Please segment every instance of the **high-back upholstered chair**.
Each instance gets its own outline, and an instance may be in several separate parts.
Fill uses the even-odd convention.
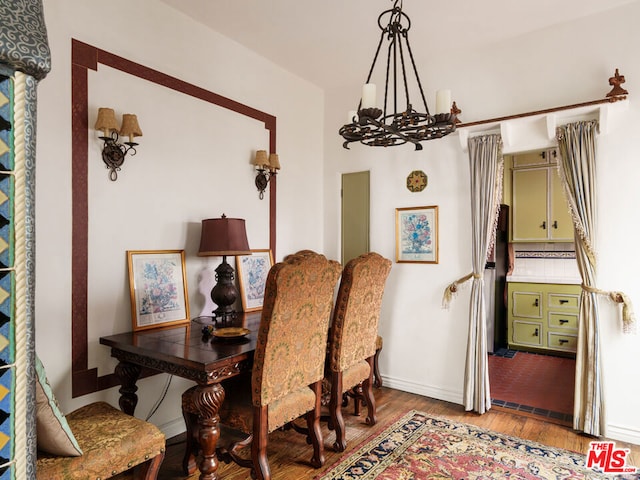
[[[334,292],[341,270],[340,264],[314,252],[302,251],[273,266],[268,275],[251,379],[251,412],[248,418],[239,416],[242,406],[241,392],[230,388],[220,411],[221,423],[244,431],[249,437],[227,448],[229,456],[240,465],[253,467],[258,480],[271,479],[266,450],[267,434],[305,414],[310,438],[314,452],[310,463],[317,468],[324,464],[323,440],[319,422],[320,414],[321,384],[323,379],[328,330]],[[240,450],[251,444],[251,463],[239,457]]]
[[[336,440],[333,447],[340,451],[344,451],[346,447],[345,428],[341,410],[343,393],[361,383],[365,402],[367,406],[366,424],[372,425],[376,423],[375,402],[372,389],[374,370],[374,358],[377,349],[378,327],[381,304],[386,280],[391,268],[391,261],[374,252],[369,252],[349,261],[343,271],[333,316],[329,350],[329,364],[331,395],[329,404],[330,416],[330,426],[336,430]]]

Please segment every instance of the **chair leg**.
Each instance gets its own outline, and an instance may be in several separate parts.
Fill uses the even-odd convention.
[[[335,430],[336,434],[336,439],[334,445],[333,444],[335,450],[341,452],[346,449],[346,436],[344,419],[342,415],[342,372],[332,372],[332,378],[331,397],[329,407],[331,423]]]
[[[156,480],[163,460],[165,456],[165,449],[163,451],[145,463],[142,472],[142,478],[145,480]]]
[[[382,387],[382,380],[379,369],[379,357],[382,346],[381,348],[377,349],[374,355],[373,369],[375,381],[374,379],[374,385],[377,389]]]
[[[269,465],[267,457],[268,418],[268,406],[254,407],[253,412],[253,440],[251,444],[251,454],[253,463],[253,467],[257,480],[270,480],[271,478]]]
[[[375,400],[373,392],[373,371],[374,357],[369,357],[367,360],[370,366],[370,374],[368,378],[363,382],[362,387],[362,392],[365,402],[367,406],[367,416],[365,421],[367,425],[374,425],[377,423],[376,408]]]
[[[322,382],[319,381],[313,384],[313,389],[316,395],[316,401],[314,409],[306,414],[307,426],[310,434],[314,452],[311,461],[312,466],[319,468],[323,466],[325,461],[324,454],[324,444],[320,425],[321,401]]]

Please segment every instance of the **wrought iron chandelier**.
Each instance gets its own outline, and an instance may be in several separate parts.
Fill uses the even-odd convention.
[[[344,139],[343,147],[348,149],[351,142],[358,142],[370,146],[392,146],[401,145],[409,142],[414,144],[416,150],[422,150],[421,141],[444,137],[456,130],[456,114],[451,112],[450,95],[447,102],[443,100],[443,105],[437,105],[436,115],[430,114],[415,63],[409,40],[408,32],[411,26],[411,20],[402,10],[402,0],[395,0],[393,8],[382,12],[378,18],[378,25],[382,32],[357,111],[350,113],[349,122],[340,128],[339,133]],[[383,109],[375,105],[375,84],[370,83],[378,57],[385,39],[388,41]],[[414,109],[410,100],[410,88],[417,89],[424,105],[424,114]],[[410,72],[405,64],[409,61],[415,79],[415,85],[409,83]],[[400,98],[404,89],[405,111],[398,111]]]

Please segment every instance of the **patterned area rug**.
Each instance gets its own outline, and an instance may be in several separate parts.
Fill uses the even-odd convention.
[[[387,480],[425,480],[444,479],[469,480],[502,479],[527,480],[531,479],[576,480],[613,479],[612,475],[602,475],[585,468],[585,456],[579,454],[482,429],[471,425],[453,422],[443,418],[431,417],[416,411],[411,411],[377,436],[360,447],[328,471],[316,477],[316,480],[368,480],[372,479]]]

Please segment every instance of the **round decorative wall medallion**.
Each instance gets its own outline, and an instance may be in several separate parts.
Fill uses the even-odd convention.
[[[406,185],[408,190],[412,192],[421,192],[426,188],[428,181],[427,175],[423,171],[419,170],[416,170],[411,172],[408,176]]]

